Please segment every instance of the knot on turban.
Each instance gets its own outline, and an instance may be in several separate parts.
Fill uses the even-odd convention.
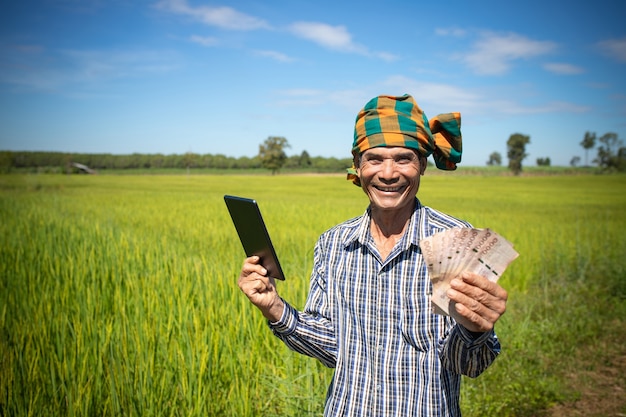
[[[405,147],[414,149],[427,158],[432,154],[437,168],[444,170],[456,170],[456,164],[461,162],[462,146],[462,138],[460,128],[461,122],[460,113],[447,113],[438,115],[429,120],[411,95],[406,94],[398,97],[382,95],[370,100],[358,114],[356,118],[352,151],[353,156],[357,157],[368,149],[376,147]],[[348,171],[348,179],[360,186],[360,182],[354,165]]]

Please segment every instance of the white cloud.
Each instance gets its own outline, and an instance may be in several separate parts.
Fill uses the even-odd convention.
[[[612,39],[603,41],[598,43],[598,46],[602,52],[622,62],[626,62],[626,37],[619,39]]]
[[[117,51],[81,50],[70,50],[63,53],[70,58],[70,62],[75,68],[77,73],[82,75],[82,79],[86,80],[99,79],[108,79],[132,76],[136,76],[141,74],[159,72],[167,72],[177,67],[170,62],[171,53],[146,50],[121,50]]]
[[[63,89],[74,90],[80,86],[101,86],[103,82],[110,80],[143,76],[150,74],[168,72],[177,68],[177,57],[169,51],[137,50],[47,50],[38,46],[18,47],[1,50],[8,64],[0,74],[0,82],[37,90],[53,91]]]
[[[303,107],[316,107],[326,109],[322,112],[330,111],[332,113],[339,111],[348,111],[350,118],[353,117],[352,112],[356,112],[358,108],[366,103],[372,96],[361,88],[354,90],[336,90],[328,91],[321,89],[298,88],[283,90],[277,92],[277,105],[288,107],[296,106]]]
[[[459,111],[467,122],[474,125],[485,120],[498,120],[545,114],[555,114],[562,115],[587,113],[592,107],[571,102],[535,98],[528,100],[511,98],[505,94],[498,95],[497,90],[471,89],[451,84],[425,82],[399,75],[392,76],[381,82],[355,89],[336,90],[330,91],[302,88],[277,92],[276,105],[286,107],[332,108],[339,115],[350,117],[369,100],[379,94],[400,95],[406,93],[411,94],[429,117],[446,112]]]
[[[436,28],[435,30],[435,34],[441,36],[462,37],[463,37],[468,33],[464,30],[459,28]]]
[[[230,7],[224,6],[219,7],[203,6],[194,7],[189,5],[188,0],[160,0],[154,7],[167,12],[187,16],[208,25],[231,30],[241,30],[274,29],[269,23],[262,19],[242,13]],[[345,26],[341,25],[335,26],[319,22],[308,22],[300,21],[287,26],[287,31],[296,36],[313,42],[327,49],[343,52],[354,53],[383,60],[389,62],[395,61],[399,58],[394,54],[386,52],[372,52],[362,45],[354,42],[351,35]],[[259,51],[264,55],[282,62],[288,62],[293,59],[277,52]],[[208,46],[217,43],[212,39],[193,36],[192,41]]]
[[[321,46],[334,50],[349,52],[357,52],[365,54],[367,53],[366,49],[359,45],[353,43],[351,34],[348,31],[345,26],[332,26],[324,23],[314,22],[296,22],[289,27],[290,31],[297,36],[312,41]]]
[[[396,55],[391,53],[383,52],[375,52],[374,55],[384,61],[391,62],[397,61],[400,58]]]
[[[590,107],[562,101],[554,101],[539,103],[531,103],[513,100],[508,97],[498,96],[496,92],[483,90],[473,90],[449,84],[421,82],[405,76],[392,76],[385,81],[384,85],[387,90],[383,94],[400,94],[407,93],[413,95],[416,101],[428,115],[444,112],[459,111],[463,114],[477,116],[483,116],[505,115],[507,116],[550,113],[580,113],[589,111]]]
[[[500,75],[509,71],[513,61],[521,59],[526,59],[546,54],[557,48],[553,42],[545,41],[536,41],[517,34],[500,35],[491,33],[484,33],[480,40],[475,43],[471,51],[463,56],[463,60],[475,73],[483,75]]]
[[[220,42],[214,37],[205,37],[197,35],[193,35],[189,38],[191,42],[199,44],[206,47],[213,46],[217,45]]]
[[[346,27],[342,25],[334,26],[319,22],[301,22],[292,23],[288,28],[291,33],[299,37],[313,42],[325,48],[336,51],[349,53],[353,53],[368,57],[375,58],[389,62],[397,61],[398,56],[394,54],[386,52],[375,52],[368,50],[368,48],[353,41],[352,36],[349,32]]]
[[[218,27],[224,29],[248,31],[246,30],[270,29],[271,27],[265,20],[239,12],[233,8],[225,6],[217,7],[205,6],[193,7],[188,4],[187,0],[162,0],[155,5],[158,9],[177,14],[188,16],[205,24]]]
[[[296,60],[283,53],[277,51],[269,50],[258,50],[253,52],[255,53],[253,54],[260,56],[270,58],[279,62],[282,62],[287,63],[295,61]]]
[[[573,65],[565,63],[547,63],[543,65],[544,69],[550,72],[561,75],[575,75],[580,74],[585,72],[583,68]]]
[[[385,87],[390,89],[391,91],[385,93],[400,95],[406,93],[413,95],[417,103],[421,106],[421,103],[426,103],[430,106],[432,105],[443,108],[448,108],[451,106],[456,106],[466,108],[474,107],[485,98],[472,91],[448,84],[422,82],[403,76],[390,76],[384,83]],[[457,111],[451,108],[447,111]]]
[[[590,110],[590,106],[583,106],[573,103],[558,101],[551,101],[536,105],[524,104],[505,99],[493,101],[490,105],[494,113],[498,112],[502,114],[513,115],[526,115],[552,113],[584,113]]]

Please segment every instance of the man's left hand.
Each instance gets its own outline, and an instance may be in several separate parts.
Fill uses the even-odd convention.
[[[498,284],[490,281],[486,278],[474,273],[465,272],[451,281],[451,287],[448,291],[447,295],[451,301],[450,309],[455,309],[456,314],[453,315],[457,321],[471,332],[486,332],[492,330],[496,322],[505,312],[508,293]]]

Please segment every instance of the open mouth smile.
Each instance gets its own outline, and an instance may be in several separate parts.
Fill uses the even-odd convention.
[[[390,193],[403,191],[406,187],[404,186],[393,186],[395,187],[387,186],[376,185],[373,187],[382,192],[388,192]]]

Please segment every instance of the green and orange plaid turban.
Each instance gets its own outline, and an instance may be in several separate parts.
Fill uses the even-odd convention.
[[[412,96],[406,94],[398,97],[381,95],[369,101],[357,116],[355,126],[352,152],[354,156],[358,156],[366,150],[375,147],[391,147],[395,146],[413,148],[426,157],[432,154],[437,168],[444,170],[456,170],[456,164],[461,162],[462,147],[461,124],[460,113],[448,113],[437,115],[429,121]],[[360,182],[354,166],[348,170],[348,179],[360,186]]]

